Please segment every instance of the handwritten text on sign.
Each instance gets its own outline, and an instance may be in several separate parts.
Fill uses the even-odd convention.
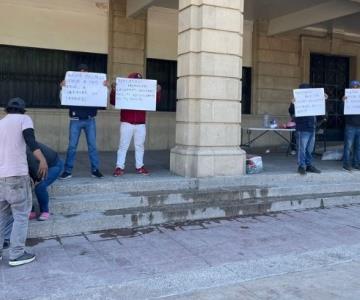
[[[360,115],[360,89],[346,89],[345,91],[346,101],[345,99],[344,114],[347,115]]]
[[[156,111],[156,99],[157,81],[155,80],[136,79],[122,78],[116,78],[116,103],[115,107],[118,109],[141,110],[148,111]]]
[[[61,105],[74,106],[101,107],[107,107],[107,98],[108,90],[106,86],[104,86],[104,81],[106,81],[106,74],[98,73],[83,72],[79,72],[67,71],[65,78],[65,85],[62,89],[61,98]]]
[[[295,116],[297,117],[308,116],[312,116],[325,115],[325,96],[323,88],[314,88],[310,89],[297,89],[293,90],[295,102]]]

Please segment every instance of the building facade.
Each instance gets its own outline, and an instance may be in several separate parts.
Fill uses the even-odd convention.
[[[327,107],[330,133],[334,140],[340,140],[343,126],[339,103],[344,89],[351,78],[360,78],[360,0],[354,0],[244,0],[74,0],[56,1],[34,0],[1,0],[0,5],[0,100],[3,105],[8,97],[20,94],[29,102],[29,112],[34,119],[39,138],[61,151],[66,151],[68,135],[67,109],[59,108],[58,83],[66,69],[74,66],[79,61],[86,62],[96,70],[107,72],[110,80],[136,71],[158,80],[163,87],[163,99],[158,111],[148,113],[146,149],[167,149],[171,151],[171,170],[180,175],[197,177],[240,174],[244,173],[245,151],[241,150],[242,129],[261,125],[265,112],[284,123],[288,118],[288,108],[293,88],[305,81],[325,88],[330,97]],[[119,112],[109,107],[106,111],[100,111],[97,119],[99,148],[103,151],[115,151],[118,143]],[[275,145],[281,143],[277,138],[263,139],[258,145]],[[82,142],[79,149],[87,149]]]

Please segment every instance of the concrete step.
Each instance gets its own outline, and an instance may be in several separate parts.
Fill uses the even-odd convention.
[[[59,196],[71,196],[83,194],[123,193],[129,193],[143,191],[181,190],[192,189],[197,188],[197,179],[178,177],[180,176],[144,176],[134,175],[136,176],[120,177],[116,178],[112,177],[106,177],[105,179],[83,178],[71,178],[73,179],[63,181],[59,180],[49,188],[49,194],[54,197]]]
[[[130,209],[134,210],[149,207],[158,207],[185,204],[197,204],[201,203],[205,207],[210,204],[222,201],[241,201],[251,199],[263,199],[271,197],[290,197],[312,194],[313,196],[332,193],[340,193],[355,192],[359,191],[359,185],[356,181],[342,184],[326,184],[316,185],[312,184],[304,185],[296,185],[277,187],[234,187],[206,190],[179,190],[169,191],[120,193],[86,194],[70,196],[58,196],[51,199],[50,206],[50,211],[54,214],[62,214],[67,215],[76,214],[84,212],[93,212],[120,209]]]
[[[210,178],[198,179],[173,176],[139,176],[116,178],[108,178],[104,180],[96,180],[81,178],[55,184],[51,192],[50,210],[52,214],[51,219],[46,222],[31,221],[30,230],[30,237],[47,237],[57,235],[69,235],[83,232],[144,226],[164,223],[245,215],[260,214],[285,210],[313,208],[356,203],[360,203],[360,190],[359,186],[360,172],[350,173],[339,171],[320,174],[310,174],[303,176],[296,174],[262,174],[251,176]]]
[[[48,222],[42,222],[34,221],[30,222],[30,237],[34,238],[55,236],[60,235],[69,235],[102,230],[126,228],[152,225],[166,223],[182,222],[192,220],[211,219],[215,218],[232,217],[244,215],[254,215],[289,210],[316,208],[323,208],[338,205],[347,205],[360,203],[360,191],[355,191],[351,192],[344,192],[316,195],[312,194],[306,195],[300,195],[256,198],[240,199],[240,193],[235,194],[232,192],[213,193],[208,195],[209,199],[206,201],[193,201],[169,205],[161,205],[112,209],[94,212],[89,211],[76,214],[55,214]]]
[[[229,176],[210,178],[185,178],[173,175],[169,176],[144,176],[132,175],[117,178],[111,177],[107,177],[103,180],[88,178],[73,178],[67,181],[57,181],[50,189],[50,195],[54,197],[59,196],[71,196],[83,194],[123,193],[128,193],[148,191],[164,191],[187,190],[202,190],[231,187],[263,187],[301,185],[330,183],[356,182],[360,182],[360,172],[354,172],[350,173],[341,170],[337,171],[328,171],[321,174],[308,174],[305,176],[301,176],[296,173],[287,173],[283,174],[275,173],[274,174],[264,173],[254,175],[238,176]]]

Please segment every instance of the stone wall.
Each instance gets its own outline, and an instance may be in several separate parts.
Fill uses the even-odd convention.
[[[267,36],[268,23],[264,21],[254,21],[253,42],[253,83],[252,114],[257,115],[262,115],[266,112],[276,116],[287,116],[289,103],[293,96],[292,89],[297,87],[302,82],[309,82],[310,74],[310,53],[321,53],[327,55],[334,55],[347,56],[351,58],[350,75],[351,78],[360,78],[360,46],[359,42],[355,37],[351,38],[345,34],[338,34],[308,30],[295,31],[285,34],[274,36]]]
[[[145,16],[141,15],[134,19],[126,18],[126,0],[117,0],[115,1],[110,1],[109,36],[108,74],[111,81],[117,76],[126,76],[131,72],[139,72],[144,73],[145,69],[145,41],[146,23]],[[62,152],[66,151],[68,143],[68,131],[69,121],[67,109],[28,109],[28,113],[33,119],[36,130],[37,138],[57,150]],[[169,149],[174,146],[175,132],[175,113],[153,112],[147,113],[147,132],[146,149],[158,150]],[[113,109],[110,107],[105,111],[99,111],[97,119],[97,143],[99,151],[116,151],[119,140],[119,111]],[[80,140],[78,151],[86,151],[87,147],[84,134]],[[5,114],[0,111],[0,118]]]
[[[110,3],[109,49],[108,64],[108,73],[113,81],[118,76],[126,76],[132,72],[137,72],[144,73],[145,54],[146,19],[145,14],[140,15],[135,18],[126,18],[126,0],[111,0]]]
[[[253,91],[252,114],[261,114],[268,113],[276,115],[286,115],[290,100],[292,97],[292,89],[298,86],[301,80],[300,55],[300,40],[298,34],[292,34],[270,37],[267,34],[267,23],[258,21],[254,23],[253,48]]]

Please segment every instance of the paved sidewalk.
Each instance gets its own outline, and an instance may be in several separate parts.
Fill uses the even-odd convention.
[[[44,240],[29,240],[30,250],[38,255],[35,263],[11,269],[7,264],[8,252],[4,252],[4,261],[0,263],[0,299],[167,299],[171,300],[194,299],[277,299],[360,299],[359,281],[360,275],[360,205],[352,205],[328,209],[289,212],[263,216],[231,219],[227,220],[198,222],[174,226],[161,226],[136,231],[128,230],[111,231],[98,233],[84,233],[84,235]]]

